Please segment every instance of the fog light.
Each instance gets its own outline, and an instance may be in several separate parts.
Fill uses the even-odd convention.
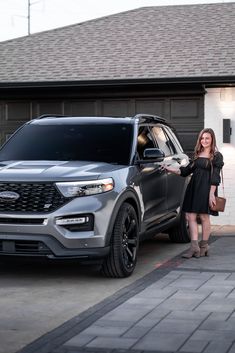
[[[56,225],[57,225],[66,229],[72,232],[85,231],[92,231],[94,227],[94,218],[93,214],[87,214],[83,215],[74,215],[61,217],[57,217],[55,220]]]
[[[68,217],[70,218],[56,218],[56,224],[59,225],[63,225],[61,226],[68,225],[79,224],[83,224],[89,222],[89,217],[76,217],[72,218]]]

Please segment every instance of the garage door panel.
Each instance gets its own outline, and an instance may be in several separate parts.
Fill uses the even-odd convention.
[[[198,132],[194,131],[190,132],[178,132],[178,136],[180,141],[181,142],[186,153],[190,154],[191,155],[194,149],[194,147],[196,143],[198,135]]]
[[[102,100],[101,103],[101,115],[106,116],[117,116],[115,117],[122,116],[129,116],[130,114],[130,100],[126,99],[128,100]]]
[[[198,99],[171,99],[170,104],[170,110],[171,120],[182,120],[182,119],[186,120],[196,119],[200,119],[200,113],[199,115],[200,107],[200,100]]]
[[[154,99],[156,100],[150,100],[136,99],[135,104],[135,113],[137,114],[141,113],[157,115],[162,116],[164,116],[165,106],[165,102],[164,100],[160,100]]]
[[[6,120],[5,119],[5,105],[0,103],[0,118],[1,124],[2,126],[2,121]]]
[[[64,109],[64,111],[65,115],[80,116],[93,116],[98,115],[96,111],[96,101],[94,100],[88,100],[84,101],[75,101],[65,102]]]
[[[38,102],[37,107],[37,115],[50,114],[63,114],[63,102],[59,101],[55,101],[51,102]]]
[[[22,122],[30,120],[31,116],[31,103],[29,102],[7,102],[5,106],[5,113],[6,119],[7,121],[11,121],[18,122],[18,121]]]

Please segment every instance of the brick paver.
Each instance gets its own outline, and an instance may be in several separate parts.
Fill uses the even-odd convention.
[[[219,238],[211,244],[211,259],[203,258],[178,261],[178,265],[171,265],[163,270],[157,268],[151,276],[146,277],[144,282],[125,293],[126,299],[122,300],[121,295],[115,297],[113,303],[109,300],[109,311],[105,305],[87,317],[84,313],[82,318],[78,317],[66,330],[66,323],[59,337],[54,337],[51,342],[45,339],[44,346],[42,341],[34,351],[29,349],[34,346],[24,349],[21,353],[58,352],[78,353],[83,352],[131,352],[151,352],[218,353],[235,353],[235,272],[233,251],[234,247],[234,237],[230,236],[226,238]],[[221,242],[227,244],[226,257],[217,250],[221,248]],[[209,260],[216,264],[216,271],[206,267]]]

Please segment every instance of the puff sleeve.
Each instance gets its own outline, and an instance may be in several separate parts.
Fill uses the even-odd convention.
[[[220,173],[221,170],[224,164],[223,160],[223,156],[220,152],[216,152],[216,153],[212,161],[212,168],[211,185],[219,186],[221,180]]]
[[[195,169],[195,165],[194,161],[191,161],[188,165],[184,167],[182,165],[180,168],[180,173],[181,173],[180,175],[184,177],[186,177],[193,173],[194,169]]]

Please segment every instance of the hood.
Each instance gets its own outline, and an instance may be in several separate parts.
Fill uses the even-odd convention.
[[[5,161],[0,163],[0,182],[7,181],[58,181],[91,180],[100,178],[104,173],[107,177],[107,173],[111,173],[115,170],[120,169],[125,167],[123,166],[110,164],[101,162],[79,161],[74,161],[70,162],[64,161]]]

